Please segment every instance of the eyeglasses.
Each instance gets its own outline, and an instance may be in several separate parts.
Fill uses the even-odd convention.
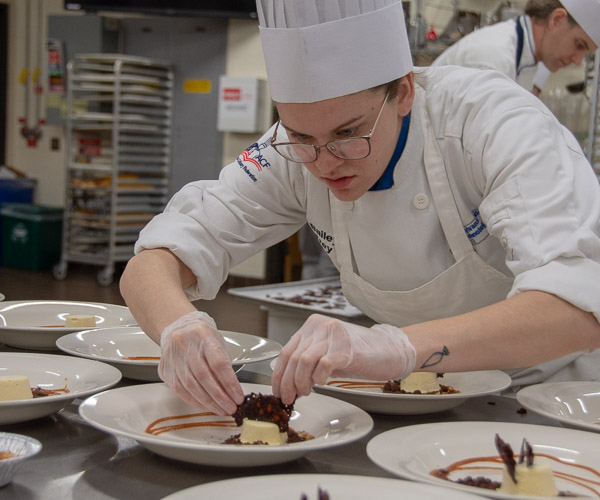
[[[389,92],[387,92],[374,124],[368,135],[335,140],[329,142],[324,145],[318,145],[290,142],[276,142],[277,131],[280,124],[280,119],[277,123],[271,141],[271,145],[281,156],[290,161],[300,163],[309,163],[316,160],[321,148],[325,148],[332,154],[340,159],[355,160],[363,159],[369,155],[371,151],[371,145],[370,141],[381,115],[388,98]]]

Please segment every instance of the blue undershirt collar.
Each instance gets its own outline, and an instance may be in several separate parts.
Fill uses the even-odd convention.
[[[535,53],[532,53],[533,63],[525,64],[521,67],[521,61],[523,54],[525,39],[525,35],[527,35],[528,43],[530,52],[534,43],[531,39],[532,36],[528,27],[528,24],[526,16],[519,16],[516,20],[517,46],[516,51],[516,75],[519,76],[522,70],[533,67],[537,65],[537,61],[535,57]],[[527,29],[527,33],[523,27],[523,23]]]
[[[410,112],[403,120],[401,130],[398,141],[391,159],[382,175],[374,185],[368,190],[371,191],[385,190],[392,187],[394,182],[393,178],[394,170],[406,146],[410,121]]]
[[[516,55],[516,73],[519,74],[519,67],[522,55],[523,48],[524,42],[524,31],[520,21],[521,21],[520,16],[516,21],[517,44]]]

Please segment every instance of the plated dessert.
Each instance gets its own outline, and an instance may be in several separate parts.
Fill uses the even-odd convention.
[[[97,429],[134,439],[149,450],[169,458],[213,466],[242,467],[278,464],[297,459],[313,451],[335,447],[352,442],[363,437],[372,429],[373,420],[367,413],[342,401],[316,394],[311,394],[296,401],[289,421],[297,431],[308,431],[314,439],[275,445],[238,445],[225,443],[233,434],[242,433],[232,416],[216,416],[204,408],[188,404],[180,399],[163,383],[118,387],[93,396],[80,403],[79,410],[81,417]],[[268,385],[241,383],[244,394],[269,394],[273,389]],[[264,434],[248,438],[253,441],[268,441]]]
[[[260,393],[251,393],[246,395],[244,400],[233,415],[236,425],[241,428],[241,433],[232,436],[225,441],[228,444],[277,445],[306,441],[315,438],[310,433],[303,431],[297,432],[288,425],[294,408],[293,404],[289,405],[283,404],[281,400],[272,395],[264,395]]]
[[[59,389],[44,389],[38,386],[32,388],[28,377],[24,375],[6,375],[4,376],[0,376],[0,401],[16,401],[55,395],[61,393],[67,393],[71,391],[66,387]]]
[[[561,496],[574,497],[600,498],[600,437],[595,433],[566,429],[560,427],[491,421],[486,422],[466,421],[410,425],[381,433],[370,440],[367,446],[367,455],[380,467],[403,478],[429,483],[463,492],[469,492],[498,499],[521,500]],[[521,451],[513,452],[510,443],[521,447]]]
[[[33,300],[29,301],[5,301],[0,304],[0,342],[12,347],[27,349],[44,350],[56,350],[56,342],[59,337],[71,332],[84,330],[90,328],[101,328],[136,325],[135,320],[127,307],[118,305],[92,302],[88,302],[53,300]]]
[[[346,380],[336,379],[327,382],[327,385],[347,389],[379,389],[384,393],[426,395],[456,394],[461,392],[452,386],[441,384],[438,380],[444,376],[444,373],[422,372],[413,372],[404,379],[390,380],[386,382],[363,382],[355,380]]]
[[[204,412],[161,417],[148,425],[145,432],[156,436],[168,432],[197,427],[208,427],[238,427],[242,431],[224,439],[223,444],[244,445],[264,445],[273,446],[306,441],[315,438],[310,433],[303,431],[297,432],[288,425],[295,405],[284,405],[278,397],[252,392],[245,396],[244,401],[230,417],[217,415],[211,412]]]
[[[41,328],[92,328],[96,327],[96,320],[95,316],[91,315],[81,315],[69,314],[64,316],[64,320],[61,324],[43,325],[37,325]]]
[[[63,326],[70,327],[80,328],[89,327],[96,327],[96,320],[95,316],[91,315],[77,315],[71,314],[65,317],[65,325]]]
[[[457,483],[488,489],[496,490],[501,493],[542,497],[549,497],[560,496],[567,497],[576,495],[567,491],[558,491],[550,463],[534,463],[534,456],[533,448],[525,438],[523,440],[517,462],[511,446],[505,442],[496,433],[494,441],[499,457],[479,457],[472,459],[479,463],[487,461],[497,463],[499,459],[504,465],[502,472],[502,479],[498,481],[484,476],[471,477],[470,475],[453,480]],[[464,470],[469,464],[470,459],[454,463],[447,467],[431,471],[432,476],[451,481],[450,474],[455,471]],[[569,479],[582,485],[586,483],[586,478],[571,474]],[[540,454],[548,459],[560,461],[561,460],[547,454]],[[590,487],[594,486],[591,481]]]
[[[118,369],[100,362],[68,356],[49,354],[0,352],[0,425],[14,424],[46,416],[59,411],[72,401],[107,389],[120,381],[121,373]]]
[[[440,378],[437,373],[421,372],[414,372],[403,380],[384,381],[334,377],[327,380],[325,384],[314,386],[314,391],[344,400],[370,412],[397,415],[424,414],[447,410],[460,405],[472,397],[497,393],[507,388],[511,381],[510,377],[502,371],[491,370],[487,371],[446,373]]]
[[[3,376],[0,376],[0,401],[12,401],[30,399],[33,397],[28,377],[21,375],[7,375]]]

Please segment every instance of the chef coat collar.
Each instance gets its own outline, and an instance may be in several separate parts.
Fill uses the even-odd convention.
[[[538,65],[535,56],[535,43],[533,35],[532,24],[530,16],[526,15],[522,15],[516,19],[517,43],[517,48],[521,48],[520,53],[517,49],[516,60],[516,75],[518,76],[522,70]]]
[[[403,120],[400,134],[393,154],[383,174],[373,186],[368,191],[372,191],[386,190],[392,187],[394,183],[393,177],[395,168],[405,148],[408,136],[411,114],[409,113]]]

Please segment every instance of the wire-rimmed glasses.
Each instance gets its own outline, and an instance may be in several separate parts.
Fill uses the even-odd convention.
[[[371,151],[371,145],[370,140],[374,132],[388,98],[389,92],[387,92],[374,124],[368,135],[352,137],[330,141],[324,145],[316,145],[292,142],[276,142],[277,131],[280,124],[280,119],[277,123],[271,141],[271,145],[281,156],[290,161],[298,163],[309,163],[317,160],[320,148],[325,148],[332,154],[340,159],[355,160],[363,159],[369,155]]]

